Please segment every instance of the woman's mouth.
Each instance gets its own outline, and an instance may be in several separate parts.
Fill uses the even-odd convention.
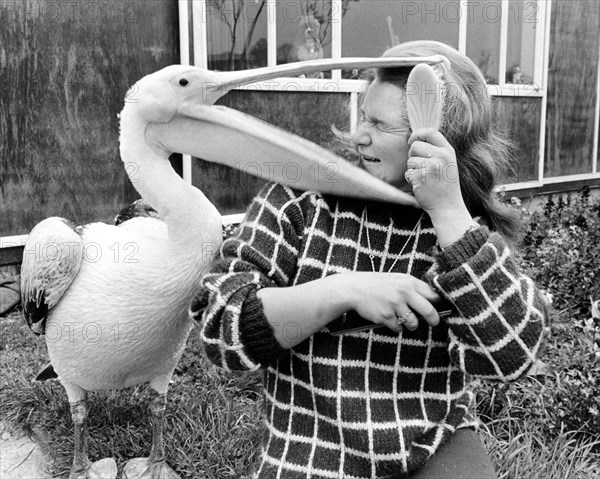
[[[370,163],[378,163],[381,161],[377,158],[376,158],[364,155],[361,155],[363,160],[364,161]]]

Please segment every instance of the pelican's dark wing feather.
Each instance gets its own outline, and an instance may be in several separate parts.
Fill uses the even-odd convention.
[[[114,221],[116,227],[123,223],[133,218],[141,217],[145,217],[160,218],[157,211],[153,207],[146,203],[142,199],[138,199],[128,206],[122,209],[116,217]]]
[[[52,217],[44,220],[36,225],[29,235],[24,249],[21,273],[21,300],[26,321],[31,330],[37,334],[44,334],[46,320],[49,310],[56,305],[77,275],[80,267],[83,255],[83,245],[81,237],[74,226],[64,218]]]
[[[58,378],[58,376],[54,369],[53,365],[50,363],[48,363],[39,371],[35,378],[35,380],[41,382],[52,379]]]

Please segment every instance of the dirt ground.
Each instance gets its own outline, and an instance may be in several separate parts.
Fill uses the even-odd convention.
[[[35,442],[29,437],[27,433],[20,431],[11,431],[5,425],[0,423],[0,430],[1,434],[0,443],[0,479],[49,479],[52,477],[46,472],[49,465],[49,459]]]

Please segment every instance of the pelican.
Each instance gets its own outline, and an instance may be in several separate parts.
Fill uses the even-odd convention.
[[[87,392],[123,388],[149,382],[151,395],[150,412],[153,436],[149,457],[132,459],[123,468],[123,478],[175,478],[180,477],[166,464],[162,430],[168,385],[192,327],[187,308],[221,243],[221,215],[201,191],[182,180],[171,167],[168,158],[175,151],[242,169],[248,164],[259,165],[257,175],[301,189],[416,206],[415,198],[377,179],[313,143],[234,110],[213,105],[216,100],[235,87],[264,80],[331,69],[411,65],[444,61],[442,56],[421,58],[400,58],[320,60],[239,72],[214,72],[191,66],[172,65],[145,77],[132,87],[120,116],[120,154],[124,165],[136,164],[135,177],[129,176],[147,208],[141,207],[144,215],[128,214],[117,226],[98,223],[77,227],[61,217],[46,218],[32,229],[25,247],[21,275],[22,304],[28,325],[37,334],[45,334],[51,365],[39,378],[57,377],[67,392],[74,429],[75,447],[70,479],[117,477],[118,468],[111,457],[91,464],[87,451]],[[291,164],[300,169],[291,182],[284,166]]]

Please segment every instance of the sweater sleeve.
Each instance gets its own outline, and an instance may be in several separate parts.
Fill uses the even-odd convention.
[[[435,264],[427,274],[428,279],[441,294],[454,305],[459,314],[448,318],[450,350],[452,360],[466,373],[482,378],[507,382],[517,379],[527,373],[536,360],[536,355],[541,348],[546,324],[547,305],[543,294],[536,288],[532,279],[522,274],[516,264],[507,244],[498,233],[490,232],[485,226],[465,234],[463,238],[438,254]]]
[[[295,272],[300,243],[304,228],[303,213],[298,203],[303,194],[277,184],[267,184],[251,204],[243,221],[234,237],[224,241],[218,258],[202,281],[202,286],[190,309],[191,318],[202,321],[201,336],[208,358],[218,366],[230,370],[255,370],[266,366],[277,358],[283,350],[275,338],[271,326],[265,317],[262,304],[256,293],[260,288],[288,286]]]

